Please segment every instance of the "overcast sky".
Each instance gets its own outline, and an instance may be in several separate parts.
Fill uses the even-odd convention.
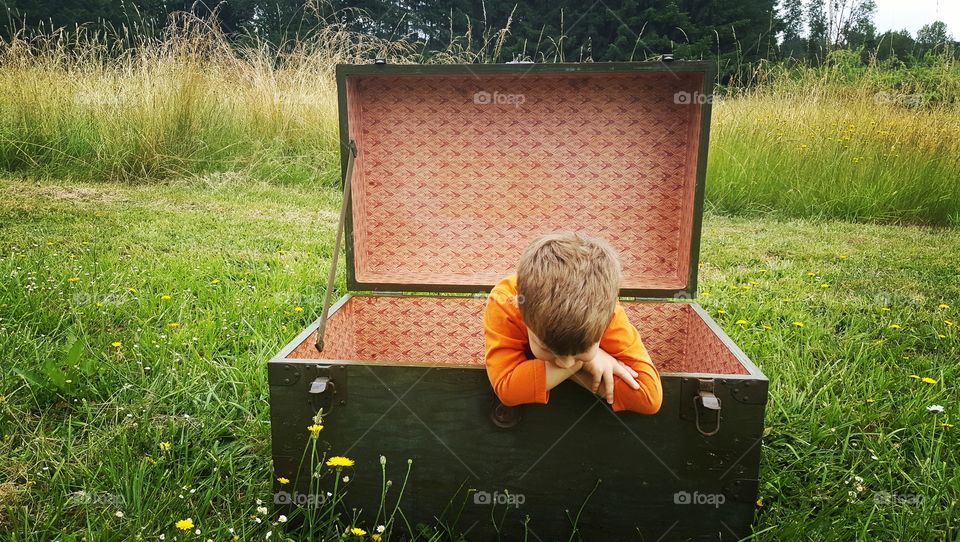
[[[960,0],[875,0],[877,8],[875,18],[875,23],[878,31],[907,29],[914,35],[924,24],[928,24],[936,20],[941,20],[947,24],[948,31],[956,39],[960,38]]]

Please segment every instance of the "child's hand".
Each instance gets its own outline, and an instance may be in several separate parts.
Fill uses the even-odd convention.
[[[633,369],[614,358],[601,348],[596,357],[592,360],[583,364],[583,370],[587,371],[592,377],[591,389],[593,393],[604,396],[609,405],[614,403],[614,376],[621,379],[634,389],[639,389],[640,385],[635,379],[639,374]],[[603,394],[599,393],[600,385],[603,384]]]

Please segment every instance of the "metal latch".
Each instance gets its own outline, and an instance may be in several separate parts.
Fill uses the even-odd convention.
[[[328,376],[320,376],[315,379],[311,384],[309,392],[311,394],[319,394],[323,393],[327,390],[328,386],[332,388],[333,384]]]
[[[714,392],[714,379],[698,379],[698,393],[694,398],[694,411],[696,428],[703,436],[713,436],[719,431],[721,420],[720,416],[721,406],[721,402]],[[705,431],[700,424],[700,412],[701,408],[714,412],[716,417],[716,422],[714,428],[710,431]]]
[[[318,376],[311,381],[307,390],[310,401],[316,409],[322,408],[327,412],[335,405],[345,405],[347,396],[347,376],[345,368],[341,366],[321,366],[316,368]]]

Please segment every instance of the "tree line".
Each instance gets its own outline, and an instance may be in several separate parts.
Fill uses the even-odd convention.
[[[761,60],[798,59],[815,64],[823,61],[832,49],[860,50],[865,62],[871,58],[911,64],[930,52],[957,54],[958,45],[943,22],[933,20],[914,36],[907,30],[878,32],[872,20],[876,9],[874,0],[601,0],[592,3],[588,0],[480,0],[229,0],[216,4],[178,0],[0,0],[6,9],[6,21],[0,24],[0,36],[7,39],[15,33],[85,25],[141,33],[160,32],[171,13],[184,11],[215,18],[223,33],[239,40],[253,37],[279,44],[295,40],[319,25],[331,25],[388,39],[408,39],[423,44],[424,54],[451,49],[476,51],[478,60],[593,61],[644,60],[668,53],[677,58],[715,59],[725,71]]]

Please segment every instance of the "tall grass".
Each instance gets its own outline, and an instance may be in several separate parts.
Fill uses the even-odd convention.
[[[793,216],[816,216],[939,224],[960,224],[960,66],[948,57],[938,58],[922,70],[906,71],[875,65],[859,68],[842,55],[820,69],[775,67],[746,90],[732,93],[715,106],[707,198],[716,209],[738,214],[774,211]]]
[[[338,173],[337,114],[333,68],[338,63],[365,63],[380,55],[394,62],[496,62],[508,29],[483,32],[484,47],[470,50],[470,40],[453,40],[445,52],[423,56],[423,44],[409,39],[382,40],[327,23],[277,48],[253,37],[230,43],[213,22],[181,14],[155,40],[86,30],[48,32],[0,42],[0,170],[16,176],[149,183],[226,171],[277,184],[335,183]],[[890,66],[859,66],[859,56],[837,52],[824,67],[778,66],[758,71],[745,90],[727,89],[714,108],[707,198],[714,210],[738,214],[778,214],[937,224],[960,224],[960,105],[960,66],[946,57],[909,72]]]

